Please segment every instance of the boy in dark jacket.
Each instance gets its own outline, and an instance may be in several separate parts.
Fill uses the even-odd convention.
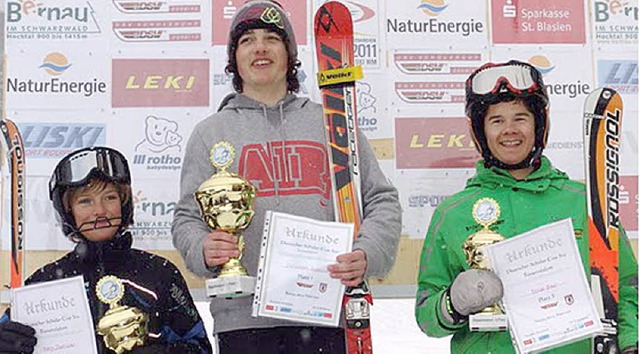
[[[126,229],[133,221],[133,207],[129,166],[124,156],[114,149],[103,147],[92,147],[78,150],[64,157],[57,165],[50,180],[49,187],[50,196],[65,235],[77,243],[75,249],[60,259],[39,269],[26,280],[26,285],[81,275],[84,277],[85,285],[95,327],[100,328],[100,321],[111,306],[101,300],[100,284],[110,280],[120,284],[119,305],[131,307],[144,318],[133,330],[142,339],[136,343],[96,333],[97,353],[129,352],[134,353],[211,353],[212,349],[201,320],[182,275],[172,263],[161,257],[144,251],[131,248],[132,236]],[[37,340],[35,330],[31,327],[8,319],[10,308],[0,320],[0,353],[32,353]]]

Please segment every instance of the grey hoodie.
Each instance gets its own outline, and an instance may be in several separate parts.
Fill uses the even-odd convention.
[[[175,211],[172,227],[173,244],[181,253],[188,268],[197,275],[209,278],[215,275],[204,263],[202,245],[203,239],[210,231],[202,220],[193,194],[200,184],[216,172],[209,159],[210,148],[217,142],[226,141],[232,144],[236,154],[233,164],[226,170],[237,173],[250,181],[258,191],[255,203],[255,214],[248,228],[242,231],[246,243],[242,261],[251,276],[256,276],[265,211],[273,210],[321,220],[334,220],[322,106],[307,99],[290,94],[272,108],[241,94],[231,94],[224,99],[218,112],[198,123],[188,141],[181,176],[180,199]],[[389,271],[395,262],[401,227],[401,211],[396,189],[386,180],[364,135],[359,134],[359,144],[362,198],[364,219],[353,248],[365,251],[367,259],[366,276],[382,277]],[[243,329],[298,325],[304,324],[274,319],[251,317],[252,296],[233,299],[213,299],[210,307],[215,323],[214,333]]]

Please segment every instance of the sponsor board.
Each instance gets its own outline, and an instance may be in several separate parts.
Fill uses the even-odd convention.
[[[179,125],[177,121],[154,115],[147,115],[144,121],[143,135],[138,140],[134,147],[131,161],[132,169],[143,169],[142,173],[172,172],[179,173],[182,165],[182,152],[186,139],[179,131]]]
[[[178,196],[177,182],[175,179],[167,180],[159,180],[137,179],[136,186],[133,191],[133,199],[135,216],[133,225],[129,228],[134,240],[134,247],[149,250],[174,250],[171,235],[171,226]],[[166,188],[173,185],[176,188]]]
[[[392,55],[393,64],[391,74],[393,89],[397,94],[392,98],[393,104],[397,105],[397,112],[415,117],[415,110],[419,109],[425,117],[438,116],[455,116],[464,115],[465,89],[465,82],[468,76],[478,67],[487,61],[489,54],[487,50],[476,51],[422,51],[396,50]]]
[[[209,59],[113,59],[112,78],[112,107],[176,107],[209,106]]]
[[[491,0],[491,36],[494,44],[586,44],[585,23],[585,0],[567,0],[563,1],[547,0]]]
[[[408,75],[461,75],[468,76],[478,67],[483,64],[483,55],[480,53],[422,53],[396,52],[393,56],[393,61],[397,69],[401,72]]]
[[[25,148],[25,154],[29,160],[38,159],[55,159],[56,161],[75,150],[86,147],[106,144],[106,124],[99,123],[41,122],[37,123],[29,122],[20,122],[18,124],[23,140]]]
[[[212,80],[212,103],[211,105],[217,109],[222,100],[229,94],[235,92],[232,82],[233,76],[232,74],[226,74],[225,67],[228,60],[227,57],[226,47],[216,46],[211,49],[212,57],[218,59],[213,62],[211,70]]]
[[[354,24],[354,65],[361,65],[366,69],[379,69],[381,65],[384,42],[381,39],[380,27],[382,28],[380,21],[380,5],[378,0],[359,0],[357,1],[349,1],[345,3],[351,12]]]
[[[611,0],[595,0],[593,4],[592,12],[593,16],[593,35],[595,43],[602,45],[609,45],[613,46],[626,45],[638,46],[638,0],[619,1]]]
[[[7,63],[9,73],[6,82],[7,101],[12,109],[21,108],[31,108],[35,105],[41,108],[52,108],[57,109],[99,106],[108,101],[108,85],[101,72],[96,72],[96,64],[101,64],[89,53],[76,53],[70,54],[66,52],[51,51],[46,53],[37,52],[37,54],[31,52],[17,53]]]
[[[300,89],[297,95],[303,97],[308,97],[316,102],[320,102],[320,93],[318,88],[316,75],[314,67],[311,63],[313,63],[315,59],[315,54],[313,49],[305,47],[298,47],[298,58],[303,64],[298,70],[297,77],[300,85]]]
[[[620,219],[626,231],[635,232],[637,238],[638,224],[638,175],[634,175],[630,176],[620,176],[620,196],[619,200],[620,204]]]
[[[465,102],[464,83],[464,78],[457,82],[451,81],[395,82],[394,88],[396,95],[404,102],[411,104],[449,104],[451,103],[460,104]]]
[[[387,102],[388,98],[383,89],[386,87],[385,81],[388,77],[384,74],[378,74],[372,73],[356,83],[357,117],[359,130],[363,132],[369,139],[384,139],[393,137],[393,125],[388,113]]]
[[[394,181],[394,185],[398,188],[400,202],[402,207],[402,234],[414,239],[421,239],[425,238],[431,219],[436,208],[447,198],[452,195],[463,189],[467,179],[473,175],[474,170],[443,170],[404,170],[398,173]]]
[[[395,121],[396,169],[403,169],[445,168],[449,169],[460,168],[473,168],[480,156],[476,149],[468,129],[467,118],[457,117],[435,118],[397,118]]]
[[[543,154],[548,157],[555,167],[567,173],[570,179],[584,180],[584,144],[583,137],[581,133],[583,128],[583,121],[580,111],[574,111],[564,110],[557,109],[553,110],[553,105],[550,112],[550,129],[547,144],[544,150]]]
[[[229,32],[230,22],[237,9],[243,5],[246,0],[212,0],[212,45],[227,45]],[[278,2],[286,11],[290,19],[296,40],[298,46],[303,46],[307,44],[308,12],[307,1],[293,0],[282,0]]]
[[[224,87],[228,89],[228,91],[232,91],[233,89],[232,82],[233,76],[232,74],[228,74],[225,72],[221,72],[223,73],[217,73],[213,74],[213,78],[212,82],[214,87]]]
[[[547,93],[551,98],[560,97],[571,99],[579,101],[581,105],[586,96],[594,89],[590,75],[585,75],[589,70],[591,62],[587,60],[582,61],[587,65],[574,62],[565,57],[567,53],[550,53],[546,55],[540,54],[530,56],[526,61],[537,69],[542,73]]]
[[[201,12],[201,6],[198,1],[168,0],[159,1],[147,0],[143,1],[127,0],[112,0],[116,9],[122,13],[127,14],[154,14],[177,13],[197,13]]]
[[[615,90],[625,98],[625,104],[630,103],[626,101],[634,95],[637,99],[638,89],[638,60],[597,60],[597,77],[598,87],[608,87]]]
[[[385,25],[388,41],[387,45],[388,49],[423,49],[427,42],[431,48],[451,49],[456,47],[465,48],[481,48],[488,45],[486,17],[486,5],[484,1],[477,1],[465,2],[445,0],[406,0],[394,2],[392,6],[388,4]]]
[[[36,1],[8,0],[5,4],[6,18],[6,35],[8,40],[32,41],[36,40],[47,41],[65,41],[97,39],[102,32],[99,18],[105,18],[106,11],[103,1],[69,0],[60,1],[46,0]]]
[[[197,19],[177,19],[173,20],[152,20],[146,21],[142,20],[130,21],[113,21],[112,26],[113,32],[120,41],[127,42],[192,42],[201,40],[201,20]]]

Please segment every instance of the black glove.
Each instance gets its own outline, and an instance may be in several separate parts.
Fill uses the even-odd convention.
[[[36,330],[30,326],[29,326],[13,321],[8,321],[0,324],[0,353],[33,353],[37,340],[35,336]]]
[[[177,354],[196,353],[200,353],[201,351],[199,346],[191,344],[179,342],[180,343],[166,344],[148,344],[141,346],[134,347],[130,353],[135,354]]]
[[[441,310],[444,317],[451,323],[456,324],[465,320],[468,315],[476,313],[482,310],[486,307],[496,303],[503,297],[503,288],[501,280],[492,272],[488,270],[478,269],[470,269],[459,274],[454,280],[450,287],[443,296],[441,304]]]
[[[146,344],[148,345],[138,346],[134,347],[130,353],[133,354],[166,354],[170,353],[167,348],[166,345],[158,344]]]

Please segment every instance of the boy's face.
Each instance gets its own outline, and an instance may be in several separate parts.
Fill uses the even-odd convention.
[[[503,163],[511,165],[517,164],[521,162],[530,154],[534,147],[535,143],[535,121],[534,116],[521,101],[513,101],[509,102],[503,102],[491,105],[488,109],[484,119],[484,131],[489,149],[494,157]]]
[[[286,89],[287,57],[287,53],[286,46],[281,37],[276,33],[266,29],[247,30],[239,39],[235,55],[239,74],[242,79],[243,85],[243,92],[248,93],[269,89],[278,90]]]
[[[80,189],[72,196],[70,204],[76,227],[88,240],[94,242],[110,240],[114,237],[117,230],[122,221],[121,200],[119,192],[113,183],[108,183],[101,185],[90,185]]]

